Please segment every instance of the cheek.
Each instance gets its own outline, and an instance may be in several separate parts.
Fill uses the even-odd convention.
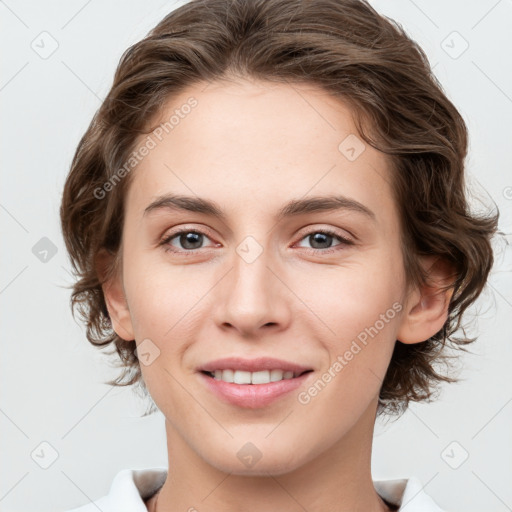
[[[396,265],[391,265],[388,258],[381,261],[375,259],[370,262],[369,258],[365,263],[359,263],[332,269],[333,272],[313,275],[313,280],[302,281],[302,295],[307,298],[306,302],[324,324],[330,328],[330,332],[337,338],[346,338],[347,334],[353,335],[376,322],[401,297],[401,274]]]
[[[333,274],[328,286],[312,288],[307,303],[313,311],[318,312],[319,321],[315,321],[323,333],[318,336],[328,357],[328,361],[318,377],[323,382],[327,383],[324,388],[321,382],[317,387],[323,391],[317,393],[315,389],[306,390],[307,397],[312,399],[308,405],[310,413],[325,417],[332,417],[332,430],[339,433],[339,429],[348,428],[353,420],[361,415],[378,393],[394,348],[399,315],[402,307],[399,301],[400,294],[399,279],[396,279],[388,265],[377,265],[373,270],[367,267],[356,272],[341,271]],[[312,325],[312,319],[307,324]]]
[[[361,408],[377,393],[389,363],[395,343],[399,317],[402,306],[400,302],[400,275],[396,273],[398,269],[390,267],[389,261],[371,267],[367,265],[358,269],[338,269],[325,286],[309,288],[313,291],[308,298],[307,303],[313,311],[318,312],[319,321],[317,323],[326,334],[321,337],[322,343],[329,357],[325,378],[330,379],[334,376],[325,397],[332,401],[342,403],[344,407]]]
[[[132,257],[130,271],[126,273],[125,282],[126,292],[129,299],[130,315],[135,336],[138,342],[148,338],[154,343],[169,365],[179,361],[182,354],[197,336],[199,331],[204,324],[204,312],[211,300],[213,278],[210,270],[205,268],[202,272],[190,265],[179,266],[160,261]]]
[[[163,339],[177,321],[179,316],[183,316],[183,294],[184,288],[180,284],[176,271],[172,268],[162,269],[134,255],[127,259],[125,270],[125,286],[132,323],[137,341],[147,338],[158,340]]]

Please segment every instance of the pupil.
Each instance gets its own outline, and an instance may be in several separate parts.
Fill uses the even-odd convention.
[[[200,237],[203,236],[199,233],[195,233],[192,232],[188,233],[184,234],[186,235],[181,235],[180,240],[181,243],[184,248],[193,249],[199,248],[194,246],[194,244],[197,244],[199,239],[199,246],[201,245],[200,242]],[[192,244],[192,246],[189,245]]]
[[[328,242],[332,237],[333,236],[326,234],[320,233],[316,233],[310,237],[313,241],[312,246],[315,248],[314,246],[317,242],[321,244],[323,243],[326,244],[326,238]]]

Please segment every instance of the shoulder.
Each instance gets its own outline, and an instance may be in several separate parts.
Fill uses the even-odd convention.
[[[399,507],[398,511],[411,512],[444,512],[434,500],[427,494],[421,481],[415,475],[408,478],[389,480],[377,480],[373,482],[377,493],[383,498],[389,502]]]
[[[122,510],[124,512],[147,512],[147,508],[144,502],[144,500],[152,496],[163,484],[167,476],[167,469],[162,467],[157,468],[139,469],[124,469],[118,472],[113,479],[108,494],[88,503],[75,508],[66,510],[65,512],[98,512],[99,509],[103,512],[117,512]]]

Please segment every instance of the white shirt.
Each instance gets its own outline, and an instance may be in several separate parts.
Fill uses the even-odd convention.
[[[113,512],[147,512],[147,508],[143,500],[147,500],[157,492],[165,482],[167,475],[167,468],[158,467],[147,469],[125,469],[118,472],[113,480],[108,494],[91,503],[66,511],[70,512]],[[399,511],[408,512],[444,512],[423,490],[420,480],[414,476],[407,479],[385,480],[373,481],[375,489],[380,496],[392,504],[400,506]]]

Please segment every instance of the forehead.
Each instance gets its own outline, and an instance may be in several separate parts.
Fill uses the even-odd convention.
[[[362,141],[359,136],[349,107],[315,85],[274,83],[259,81],[240,80],[236,82],[218,82],[195,84],[169,99],[152,123],[153,133],[139,138],[136,148],[145,144],[152,147],[134,169],[133,180],[126,199],[128,214],[142,217],[145,208],[156,197],[168,192],[210,198],[234,214],[243,210],[253,212],[279,208],[285,201],[311,195],[328,195],[338,192],[364,204],[372,204],[378,209],[385,211],[393,208],[390,185],[389,164],[386,156]]]

